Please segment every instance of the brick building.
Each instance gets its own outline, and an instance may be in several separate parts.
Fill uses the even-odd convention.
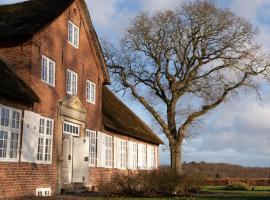
[[[158,145],[163,143],[145,123],[123,104],[105,85],[110,84],[110,79],[97,36],[94,29],[84,0],[32,0],[21,3],[0,6],[0,168],[0,198],[11,198],[21,196],[43,195],[44,196],[60,193],[62,189],[72,188],[73,184],[81,184],[91,188],[103,180],[109,178],[113,171],[142,170],[154,169],[158,167]]]

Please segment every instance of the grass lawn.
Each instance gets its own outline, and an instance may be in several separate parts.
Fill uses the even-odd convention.
[[[203,186],[202,194],[197,195],[193,197],[189,197],[169,198],[108,198],[94,197],[90,197],[86,195],[78,195],[80,196],[72,195],[66,195],[58,196],[47,198],[34,198],[31,200],[42,200],[46,199],[51,200],[228,200],[270,200],[270,186],[257,186],[254,191],[229,191],[223,190],[224,186],[205,186],[204,188]],[[26,199],[29,200],[31,199]]]

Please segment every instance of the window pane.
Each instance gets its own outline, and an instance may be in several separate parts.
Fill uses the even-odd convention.
[[[54,65],[50,60],[49,65],[49,81],[48,79],[49,84],[53,85],[54,83]]]
[[[43,159],[43,154],[44,142],[44,138],[41,138],[40,136],[38,143],[38,149],[37,160],[42,161]]]
[[[17,158],[18,140],[19,142],[19,133],[11,132],[10,148],[9,153],[9,158]]]
[[[8,136],[8,132],[6,131],[0,131],[0,158],[6,158],[7,156],[7,146]]]
[[[12,111],[12,128],[17,129],[21,128],[20,127],[20,113],[15,111]]]
[[[67,92],[69,93],[73,92],[71,90],[71,71],[67,70],[67,74],[66,87]]]
[[[45,126],[45,119],[40,119],[39,133],[42,134],[44,134]]]
[[[48,120],[47,119],[47,123],[46,134],[48,135],[52,135],[52,121]]]
[[[2,108],[1,111],[1,126],[9,127],[9,121],[10,111],[8,109],[4,108]]]
[[[74,43],[75,47],[78,47],[78,43],[79,37],[77,36],[79,36],[78,32],[78,28],[74,26]]]
[[[47,59],[44,57],[42,57],[42,71],[41,69],[42,75],[41,74],[42,80],[47,81]]]
[[[70,21],[68,24],[68,38],[69,42],[73,43],[73,25]]]
[[[51,161],[51,139],[46,139],[45,152],[45,161]]]

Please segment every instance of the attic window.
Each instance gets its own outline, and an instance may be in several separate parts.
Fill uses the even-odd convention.
[[[79,48],[79,27],[72,22],[70,20],[68,23],[68,42],[73,46],[76,48]]]

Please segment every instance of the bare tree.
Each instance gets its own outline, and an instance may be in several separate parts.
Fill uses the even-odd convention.
[[[258,91],[258,82],[254,77],[260,74],[266,75],[269,65],[269,59],[262,52],[260,46],[255,44],[254,39],[257,33],[256,29],[249,23],[228,10],[220,8],[211,1],[204,0],[182,5],[174,10],[160,11],[153,14],[141,13],[132,20],[125,35],[117,47],[104,42],[104,53],[112,78],[117,85],[116,89],[128,90],[149,112],[161,127],[169,142],[171,157],[171,171],[182,173],[181,154],[181,149],[184,139],[188,136],[189,128],[199,118],[215,108],[225,101],[239,96],[240,91]]]

